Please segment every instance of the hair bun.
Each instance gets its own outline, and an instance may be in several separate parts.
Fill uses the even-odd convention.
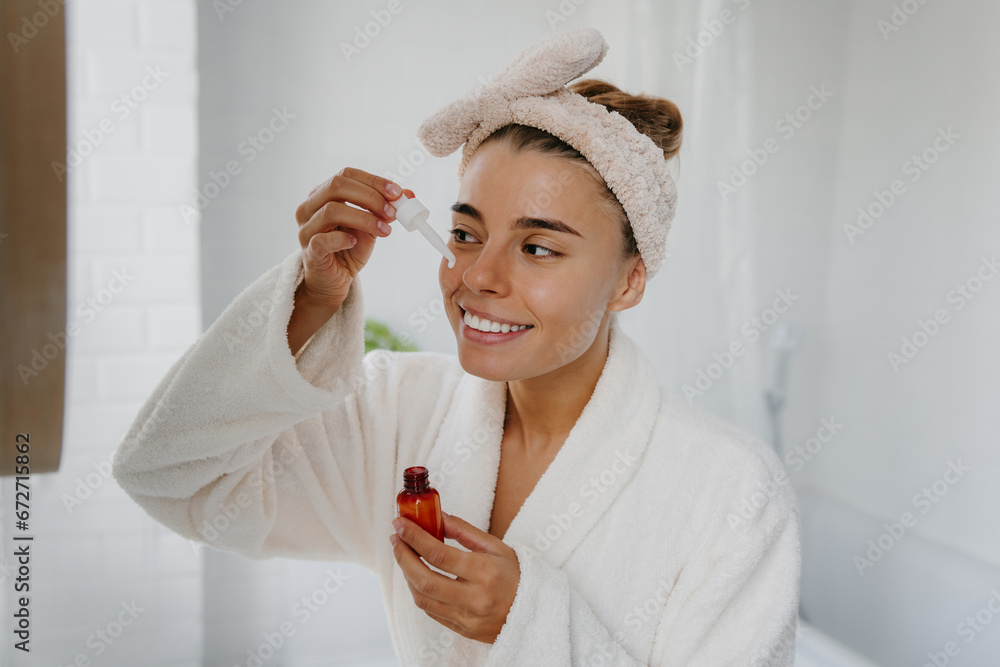
[[[665,159],[670,159],[679,152],[682,140],[682,119],[680,111],[674,103],[664,98],[642,95],[633,95],[622,90],[607,81],[596,79],[584,79],[573,82],[567,86],[569,90],[585,97],[591,102],[601,104],[611,111],[615,111],[627,119],[642,133],[650,137],[657,146],[663,150]]]

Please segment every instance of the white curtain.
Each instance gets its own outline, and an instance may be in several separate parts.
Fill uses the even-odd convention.
[[[754,13],[748,5],[727,0],[680,0],[668,3],[651,0],[624,0],[614,3],[591,3],[589,24],[600,28],[611,45],[604,75],[629,92],[663,96],[675,102],[684,116],[683,147],[673,169],[678,185],[678,207],[667,242],[669,256],[661,270],[648,285],[642,304],[622,316],[622,322],[655,364],[662,384],[682,394],[686,385],[702,393],[688,393],[693,402],[759,435],[769,436],[764,399],[766,335],[752,344],[740,331],[742,324],[761,309],[755,301],[755,271],[752,240],[760,223],[753,215],[753,187],[741,188],[724,201],[716,184],[754,141],[755,84],[752,75]],[[727,367],[726,353],[735,340],[746,350]]]

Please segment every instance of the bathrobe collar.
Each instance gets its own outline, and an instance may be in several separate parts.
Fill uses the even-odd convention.
[[[632,339],[624,333],[614,317],[610,325],[608,357],[591,397],[557,454],[513,520],[502,540],[509,545],[522,544],[540,555],[554,567],[560,567],[616,499],[640,465],[650,439],[660,406],[660,388],[651,364]],[[459,442],[445,443],[441,469],[446,471],[437,485],[445,512],[457,515],[486,532],[489,527],[496,487],[507,394],[507,381],[491,381],[466,374],[443,433],[458,434]]]

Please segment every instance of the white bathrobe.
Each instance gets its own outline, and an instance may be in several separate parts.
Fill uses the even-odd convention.
[[[493,645],[470,640],[437,623],[416,607],[387,540],[405,467],[427,465],[446,511],[488,531],[497,477],[507,384],[465,374],[456,356],[427,352],[363,351],[364,312],[360,282],[356,278],[342,307],[310,340],[296,360],[285,338],[295,290],[303,275],[299,250],[247,287],[170,369],[137,417],[114,457],[114,479],[155,519],[186,538],[254,559],[277,557],[360,563],[380,578],[394,646],[402,664],[455,666],[668,665],[677,667],[793,664],[800,576],[800,527],[797,501],[778,458],[766,444],[659,386],[650,363],[617,323],[612,324],[608,359],[592,396],[561,449],[522,506],[503,539],[517,554],[521,578],[504,626]]]

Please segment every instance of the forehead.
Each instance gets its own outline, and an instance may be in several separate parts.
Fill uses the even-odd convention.
[[[504,217],[524,215],[543,215],[547,217],[563,217],[578,220],[606,217],[607,213],[601,204],[603,186],[593,168],[586,163],[529,150],[514,151],[497,142],[491,142],[479,148],[470,160],[463,175],[459,190],[458,201],[472,204],[489,218],[491,213]]]

